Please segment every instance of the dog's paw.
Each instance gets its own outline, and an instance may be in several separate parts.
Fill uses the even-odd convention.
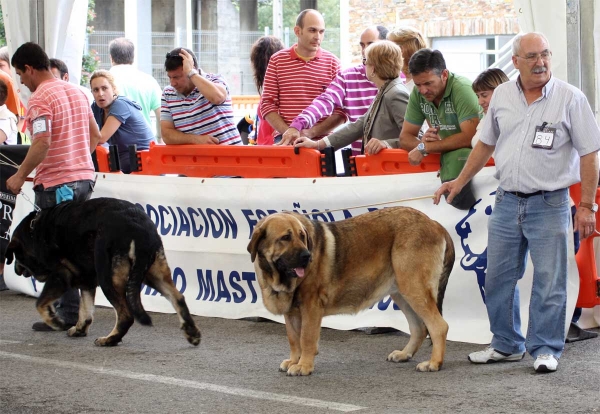
[[[441,364],[433,362],[434,361],[427,361],[419,363],[416,367],[416,370],[422,372],[436,372],[440,370],[441,366]]]
[[[409,361],[412,357],[413,356],[403,351],[400,351],[396,350],[394,351],[388,355],[387,360],[387,361],[396,362],[405,362]]]
[[[97,346],[116,346],[122,340],[118,340],[114,337],[109,336],[107,337],[100,337],[95,340],[94,343]]]
[[[292,360],[291,359],[287,359],[283,361],[282,362],[279,367],[279,371],[282,372],[287,372],[289,367],[293,364]]]
[[[82,337],[87,336],[87,332],[84,330],[78,330],[76,326],[72,326],[74,327],[69,328],[67,332],[67,335],[70,337]]]
[[[200,344],[201,340],[201,333],[199,329],[194,325],[187,325],[182,329],[184,329],[184,333],[186,338],[191,345],[197,346]]]
[[[287,376],[306,376],[311,375],[314,369],[314,366],[305,364],[294,364],[289,367],[287,371]]]

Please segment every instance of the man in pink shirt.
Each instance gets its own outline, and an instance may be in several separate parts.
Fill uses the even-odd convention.
[[[55,78],[50,70],[49,58],[40,46],[34,43],[29,42],[20,46],[12,56],[11,62],[22,83],[32,91],[26,118],[31,137],[32,143],[24,160],[16,173],[7,180],[7,188],[15,194],[19,193],[26,178],[35,168],[34,186],[35,204],[43,209],[53,207],[62,200],[57,200],[57,189],[71,194],[74,201],[83,201],[89,198],[93,189],[94,170],[91,154],[101,136],[86,97],[77,86]],[[78,317],[79,295],[76,289],[70,289],[59,300],[56,307],[58,316],[64,321],[64,330],[68,329],[76,323]],[[41,331],[52,331],[50,327],[42,322],[36,322],[32,328]]]
[[[317,10],[305,9],[298,15],[294,32],[297,36],[298,42],[290,48],[283,49],[272,56],[267,67],[260,104],[261,116],[276,130],[275,134],[282,134],[288,129],[291,122],[318,96],[325,91],[340,69],[339,60],[331,53],[322,49],[320,45],[325,33],[325,24],[322,16]],[[347,119],[342,109],[336,108],[328,118],[322,120],[313,127],[314,138],[320,138],[328,133]],[[281,145],[291,145],[293,142],[281,141]]]

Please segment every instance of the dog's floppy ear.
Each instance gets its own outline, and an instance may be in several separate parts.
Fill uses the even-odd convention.
[[[305,226],[302,226],[306,236],[307,244],[307,249],[310,251],[312,251],[312,239],[308,230]]]
[[[250,241],[247,247],[248,252],[251,254],[251,261],[254,262],[258,251],[258,246],[261,241],[265,238],[266,234],[265,226],[261,226],[259,227],[255,227]]]

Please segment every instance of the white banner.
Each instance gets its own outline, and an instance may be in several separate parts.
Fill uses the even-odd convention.
[[[351,208],[383,202],[432,195],[440,184],[435,172],[392,176],[291,179],[256,179],[214,178],[210,179],[110,174],[99,174],[94,197],[114,197],[138,203],[154,222],[162,238],[175,284],[184,295],[192,314],[211,317],[237,318],[248,317],[263,317],[282,322],[283,318],[271,314],[264,308],[253,265],[246,249],[254,225],[263,215],[286,210],[305,212],[345,209],[311,217],[323,221],[336,221],[367,212],[367,207]],[[487,264],[487,221],[492,209],[497,182],[493,177],[494,167],[482,170],[473,181],[479,202],[469,211],[460,211],[443,202],[435,207],[429,199],[389,205],[406,205],[422,211],[443,225],[450,233],[455,243],[456,261],[448,284],[442,312],[450,327],[448,339],[476,343],[489,343],[491,337],[482,291]],[[392,327],[408,333],[408,325],[401,311],[397,310],[388,297],[369,309],[355,315],[330,316],[324,319],[323,326],[343,330],[365,327]],[[10,288],[31,295],[38,295],[42,284],[15,275],[12,266],[5,266],[6,282]],[[174,312],[169,303],[145,286],[142,290],[143,304],[148,311]],[[527,326],[532,267],[529,262],[526,275],[520,283],[523,327]],[[579,280],[576,265],[574,259],[570,263],[568,316],[572,314],[577,296]],[[21,195],[17,202],[13,223],[18,223],[33,208]],[[97,304],[109,305],[98,289]],[[26,194],[33,199],[30,185]]]

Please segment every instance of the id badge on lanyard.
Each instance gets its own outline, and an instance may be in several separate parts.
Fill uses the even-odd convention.
[[[546,126],[548,122],[543,122],[541,126],[536,126],[533,140],[532,145],[533,148],[548,149],[548,150],[553,148],[553,145],[556,134],[556,128],[550,128]]]

